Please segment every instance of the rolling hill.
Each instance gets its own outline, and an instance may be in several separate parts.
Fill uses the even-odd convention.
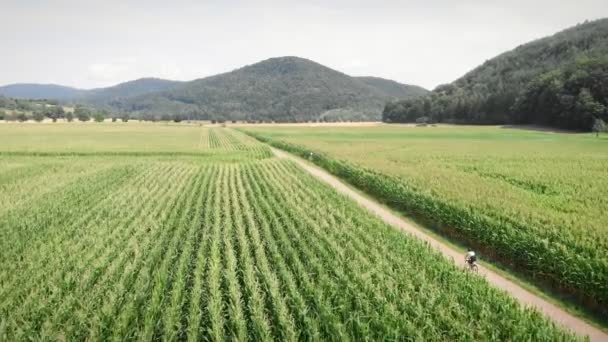
[[[101,105],[109,103],[118,99],[141,95],[148,93],[167,90],[173,88],[182,83],[183,82],[154,78],[142,78],[135,80],[126,82],[110,87],[93,89],[88,91],[80,98],[78,100],[93,104]]]
[[[378,77],[366,76],[360,77],[354,77],[358,80],[366,84],[379,90],[383,93],[396,99],[405,99],[412,98],[423,95],[427,94],[429,91],[419,86],[413,85],[402,84],[395,81],[382,78]]]
[[[323,120],[328,121],[351,121],[380,120],[382,110],[388,101],[410,99],[428,93],[426,89],[376,77],[353,77],[306,59],[297,57],[278,57],[252,64],[230,72],[186,82],[172,81],[154,78],[144,78],[119,84],[111,87],[85,90],[53,85],[14,85],[0,88],[0,95],[21,98],[49,98],[96,106],[118,112],[129,112],[136,116],[156,117],[174,115],[193,119],[291,121]]]
[[[20,83],[3,86],[0,86],[0,95],[7,97],[22,99],[43,99],[68,100],[72,100],[86,94],[85,90],[64,86],[53,84],[42,84]]]
[[[341,120],[379,120],[382,109],[387,101],[403,98],[409,98],[425,92],[421,87],[403,85],[387,80],[352,77],[309,60],[297,57],[280,57],[273,58],[226,73],[184,83],[166,91],[149,93],[144,95],[118,99],[110,104],[117,110],[140,113],[150,113],[158,115],[165,113],[174,113],[193,118],[235,120],[307,121],[321,119],[330,121]]]
[[[502,124],[506,123],[539,124],[575,129],[587,129],[594,118],[605,117],[608,98],[608,87],[603,85],[608,76],[605,72],[608,61],[604,60],[608,52],[608,18],[580,24],[550,36],[527,43],[493,58],[451,83],[439,86],[426,96],[387,104],[383,113],[383,120],[389,122],[411,122],[421,117],[428,117],[431,121],[442,122],[486,124]],[[552,100],[547,102],[549,96]]]
[[[0,96],[2,96],[19,99],[50,99],[64,101],[70,101],[101,105],[108,103],[116,99],[145,94],[151,92],[167,90],[183,82],[152,78],[142,78],[136,80],[125,82],[114,86],[87,90],[53,84],[30,84],[20,83],[8,85],[0,87]]]

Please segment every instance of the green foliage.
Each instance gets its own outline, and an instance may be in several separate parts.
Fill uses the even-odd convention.
[[[32,118],[37,122],[42,122],[44,120],[45,116],[43,112],[41,111],[36,111],[32,114]]]
[[[591,130],[594,120],[599,119],[608,120],[608,57],[593,59],[582,59],[561,69],[540,75],[524,88],[513,107],[513,111],[518,115],[518,122],[527,122],[587,131]]]
[[[90,120],[91,116],[91,111],[87,108],[83,106],[79,105],[75,107],[74,114],[76,118],[80,121],[85,122]]]
[[[74,118],[74,114],[71,112],[67,112],[65,115],[65,117],[68,122],[72,122]]]
[[[451,84],[439,86],[429,95],[409,100],[390,103],[385,106],[382,119],[386,122],[414,122],[417,117],[430,116],[434,122],[488,124],[540,124],[572,129],[589,130],[592,118],[601,110],[596,104],[605,103],[608,93],[605,83],[608,78],[606,74],[606,60],[605,56],[608,52],[608,19],[601,19],[571,28],[549,37],[537,40],[500,55],[486,62]],[[587,87],[593,96],[595,104],[590,103],[583,99],[579,106],[574,106],[575,100],[569,96],[578,96],[582,87]]]
[[[103,112],[99,111],[97,111],[92,114],[94,115],[92,115],[95,122],[103,122],[105,120],[105,116]]]
[[[61,105],[58,105],[55,104],[51,105],[46,105],[44,109],[44,115],[49,118],[54,120],[65,117],[65,111]],[[56,103],[56,101],[48,101],[51,102]]]
[[[21,112],[17,114],[16,117],[19,122],[24,122],[28,120],[28,116],[25,113]]]
[[[0,110],[0,120],[5,120],[7,117],[7,115],[5,111],[1,109]]]

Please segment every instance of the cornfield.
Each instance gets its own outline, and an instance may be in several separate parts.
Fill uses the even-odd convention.
[[[545,286],[574,298],[581,305],[605,318],[608,312],[608,232],[606,224],[608,155],[606,141],[587,135],[573,135],[511,131],[497,128],[423,127],[384,126],[353,129],[293,128],[281,130],[248,128],[247,132],[276,146],[311,159],[316,163],[391,206],[430,221],[439,231],[481,251],[484,258],[494,260],[518,270]]]
[[[76,155],[31,152],[0,154],[0,318],[0,339],[9,340],[291,340],[574,340],[573,336],[552,324],[536,311],[524,308],[481,278],[457,268],[425,244],[397,232],[301,170],[295,163],[271,157],[268,147],[232,130],[200,128],[209,139],[205,147],[196,134],[192,143],[201,148],[200,155],[106,154],[101,141],[94,151],[82,150]]]

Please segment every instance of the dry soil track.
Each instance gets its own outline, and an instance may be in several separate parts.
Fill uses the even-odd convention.
[[[454,249],[429,235],[395,215],[378,203],[363,196],[350,188],[344,183],[321,168],[312,165],[288,153],[272,148],[277,157],[290,159],[294,161],[311,174],[334,188],[339,192],[351,198],[360,205],[373,213],[389,224],[428,243],[434,248],[440,251],[448,258],[458,265],[464,266],[463,253]],[[592,341],[608,341],[608,333],[601,330],[570,314],[564,310],[541,298],[496,273],[479,266],[479,274],[483,276],[493,285],[507,292],[522,303],[529,306],[534,307],[556,322],[582,336],[588,335]]]

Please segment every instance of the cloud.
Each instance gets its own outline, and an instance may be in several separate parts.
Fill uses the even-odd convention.
[[[346,73],[356,75],[374,75],[429,87],[454,80],[485,60],[533,39],[551,34],[582,21],[608,15],[608,2],[604,0],[580,0],[570,3],[547,0],[529,1],[468,0],[456,1],[440,0],[414,1],[382,0],[374,2],[362,0],[308,1],[244,0],[212,1],[178,0],[179,4],[157,0],[117,0],[95,1],[61,0],[50,1],[28,0],[0,0],[0,39],[6,52],[0,58],[0,84],[19,82],[55,82],[85,88],[106,86],[142,77],[158,77],[186,80],[228,71],[269,57],[295,55],[311,59]],[[28,25],[22,25],[23,18],[28,18]]]
[[[156,70],[161,70],[157,77],[175,80],[183,80],[184,74],[181,68],[175,63],[164,63]]]
[[[87,78],[92,81],[98,83],[114,82],[119,79],[124,79],[125,76],[133,74],[137,62],[136,58],[129,57],[114,61],[108,62],[97,62],[88,66]]]
[[[351,70],[355,70],[367,67],[370,64],[360,59],[353,59],[347,61],[340,65],[340,69],[343,70],[347,71]]]
[[[156,77],[175,80],[184,80],[185,75],[182,69],[174,62],[161,62],[141,61],[137,58],[131,57],[127,57],[107,62],[96,62],[88,66],[86,75],[87,83],[103,85],[111,85],[134,79],[145,77]]]

